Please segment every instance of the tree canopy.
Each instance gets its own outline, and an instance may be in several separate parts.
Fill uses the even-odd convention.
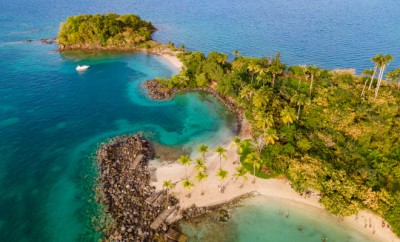
[[[279,59],[279,53],[273,58],[252,58],[236,55],[235,60],[228,62],[224,53],[210,52],[207,56],[199,52],[183,52],[180,57],[185,66],[181,72],[172,78],[160,81],[171,88],[210,87],[215,88],[223,96],[228,96],[240,106],[252,127],[253,138],[251,142],[244,140],[242,144],[252,144],[250,149],[241,146],[241,162],[250,172],[262,177],[270,177],[284,175],[290,179],[294,188],[301,192],[313,189],[320,191],[323,195],[320,201],[330,211],[341,216],[345,216],[356,213],[361,209],[369,209],[383,216],[392,226],[394,232],[400,235],[400,89],[398,69],[388,73],[388,80],[381,80],[385,69],[380,67],[391,60],[378,66],[380,73],[377,81],[372,82],[374,70],[367,75],[357,76],[344,71],[332,71],[313,66],[294,66],[287,68]],[[251,162],[253,157],[259,157],[258,162]],[[368,89],[369,84],[375,88]],[[375,92],[379,87],[379,95]]]
[[[141,20],[139,16],[131,14],[121,15],[111,13],[100,15],[102,14],[91,15],[86,14],[68,17],[66,21],[61,24],[58,36],[58,41],[59,45],[66,49],[81,48],[123,47],[134,47],[138,44],[151,39],[151,34],[155,29],[151,22]]]

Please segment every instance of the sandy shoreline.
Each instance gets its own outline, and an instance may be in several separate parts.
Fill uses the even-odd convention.
[[[163,52],[165,53],[160,53],[159,55],[162,59],[166,61],[167,65],[168,63],[170,67],[171,67],[178,72],[182,69],[183,65],[183,64],[176,55],[176,53],[170,54],[171,53],[167,53]]]
[[[168,180],[177,183],[173,192],[180,201],[181,208],[187,208],[194,204],[198,207],[210,206],[225,203],[237,197],[251,192],[257,194],[270,197],[288,200],[321,209],[324,208],[319,204],[317,196],[313,196],[306,198],[300,195],[292,189],[287,179],[264,179],[256,178],[254,183],[252,183],[254,177],[248,173],[248,181],[241,187],[243,183],[242,179],[235,180],[232,175],[236,172],[235,169],[238,165],[239,160],[239,156],[236,152],[236,148],[232,141],[226,140],[222,145],[227,151],[226,155],[227,159],[223,162],[223,169],[228,170],[228,178],[223,181],[223,185],[226,187],[224,193],[220,193],[219,189],[221,182],[215,175],[219,167],[219,157],[213,151],[216,147],[210,147],[210,153],[206,157],[206,162],[208,178],[200,184],[194,177],[195,173],[192,165],[188,170],[189,178],[195,185],[191,192],[190,198],[186,197],[187,192],[179,182],[184,179],[185,171],[184,167],[176,162],[171,164],[162,164],[158,161],[150,161],[150,167],[156,168],[156,175],[157,181],[150,184],[156,186],[156,190],[161,190],[163,181]],[[358,214],[358,218],[354,215],[344,219],[345,223],[363,233],[366,233],[382,241],[400,241],[392,231],[388,228],[382,228],[382,218],[367,211],[363,211]],[[242,138],[249,138],[249,125],[245,119],[242,123],[242,131],[247,130],[239,135]],[[191,155],[192,160],[201,156],[197,152]],[[204,195],[200,194],[204,191]],[[369,225],[371,220],[371,228]]]

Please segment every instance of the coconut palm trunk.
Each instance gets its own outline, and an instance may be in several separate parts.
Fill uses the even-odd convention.
[[[310,89],[310,93],[309,94],[311,99],[312,91],[313,83],[314,75],[311,75]]]
[[[375,76],[376,75],[377,67],[378,67],[377,64],[374,68],[374,71],[371,77],[369,86],[368,90],[370,90]]]
[[[299,78],[298,87],[297,91],[298,90],[299,91],[300,90],[301,82],[301,78]]]
[[[381,66],[378,78],[377,86],[375,90],[375,98],[377,97],[381,83],[383,76],[384,71],[386,67],[385,63],[384,65]]]
[[[297,120],[299,120],[300,115],[300,111],[301,107],[300,102],[298,105],[298,109]]]

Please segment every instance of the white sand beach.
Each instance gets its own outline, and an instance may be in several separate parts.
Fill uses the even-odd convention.
[[[192,165],[188,170],[188,174],[189,178],[195,185],[190,192],[191,196],[187,198],[187,192],[180,182],[185,178],[185,167],[176,162],[171,164],[162,164],[158,161],[154,161],[150,163],[152,167],[156,167],[157,182],[152,183],[161,191],[163,181],[170,180],[177,185],[172,191],[180,201],[181,208],[186,208],[194,204],[199,207],[221,204],[239,196],[252,192],[266,196],[289,200],[322,209],[324,208],[318,203],[318,196],[313,196],[306,198],[293,190],[290,185],[288,179],[264,179],[256,178],[253,184],[254,177],[248,173],[248,181],[243,184],[243,180],[240,179],[236,180],[232,175],[236,172],[235,169],[239,163],[239,156],[236,152],[236,148],[232,141],[226,141],[223,147],[228,150],[226,154],[227,159],[222,162],[223,169],[227,170],[229,174],[227,179],[223,181],[223,186],[225,186],[225,190],[222,194],[219,189],[222,182],[215,175],[219,167],[219,158],[217,154],[210,149],[210,154],[206,156],[206,162],[208,178],[200,184],[194,177],[195,173]],[[357,219],[355,215],[345,218],[344,222],[358,230],[376,237],[380,241],[400,241],[392,231],[388,228],[382,228],[382,218],[367,211],[363,211],[358,214]],[[245,120],[242,125],[242,132],[240,135],[242,139],[250,137],[249,126]],[[192,160],[201,156],[197,152],[191,155]],[[204,195],[201,194],[204,190]]]
[[[159,56],[169,64],[170,66],[171,67],[178,72],[182,69],[183,65],[183,64],[176,55],[177,55],[178,52],[164,52],[166,51],[159,53]]]

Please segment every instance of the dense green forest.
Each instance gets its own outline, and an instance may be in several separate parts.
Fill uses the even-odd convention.
[[[389,55],[377,55],[372,59],[371,70],[365,70],[360,77],[349,71],[331,71],[312,66],[287,66],[280,61],[279,52],[274,58],[250,58],[242,56],[235,50],[235,59],[229,63],[227,54],[212,52],[207,56],[199,52],[185,52],[179,55],[185,66],[180,73],[172,78],[159,81],[170,88],[201,87],[213,86],[223,95],[232,97],[243,109],[246,117],[252,126],[253,138],[249,140],[235,141],[240,144],[241,162],[253,174],[253,167],[257,167],[257,175],[261,177],[275,177],[283,175],[290,179],[294,188],[300,192],[305,192],[311,188],[324,194],[320,201],[329,211],[340,216],[346,216],[356,213],[361,209],[368,209],[384,217],[391,225],[394,232],[400,235],[400,98],[399,68],[389,72],[383,80],[386,67],[393,58]]]
[[[106,47],[113,48],[121,47],[130,48],[134,47],[140,43],[151,39],[151,34],[155,29],[151,22],[142,21],[139,16],[131,14],[121,15],[110,13],[103,15],[98,14],[94,15],[81,15],[68,17],[66,21],[61,24],[60,30],[58,36],[58,43],[62,49],[75,48],[102,48]]]

